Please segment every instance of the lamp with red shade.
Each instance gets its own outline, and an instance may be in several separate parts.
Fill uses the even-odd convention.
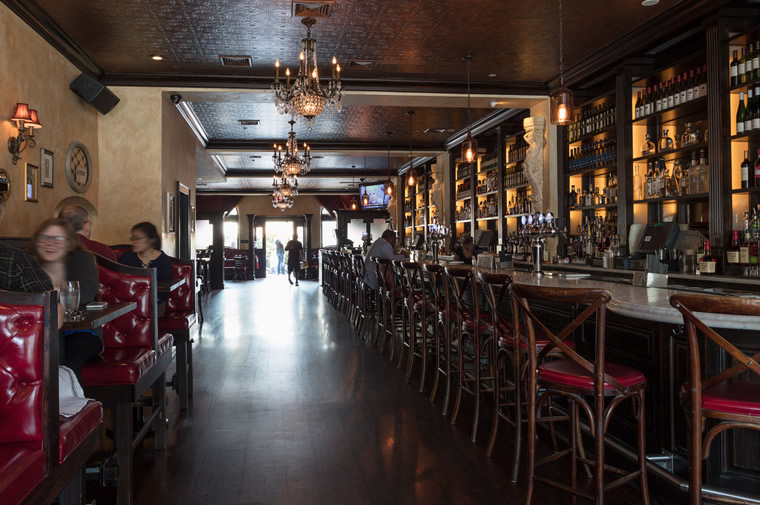
[[[17,103],[16,109],[10,120],[15,122],[18,133],[16,137],[9,137],[8,142],[8,149],[12,156],[13,163],[16,164],[22,151],[28,147],[36,147],[36,142],[34,136],[34,129],[43,128],[39,120],[37,111],[29,108],[28,104],[22,103]]]

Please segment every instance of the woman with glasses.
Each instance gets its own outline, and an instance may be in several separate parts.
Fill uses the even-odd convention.
[[[170,258],[161,249],[161,238],[156,228],[152,223],[146,222],[141,222],[132,227],[130,239],[132,243],[132,250],[124,252],[119,258],[119,263],[130,266],[145,268],[156,268],[158,281],[172,281],[172,266]],[[168,297],[168,293],[159,293],[158,301],[163,303]]]
[[[80,305],[84,305],[95,300],[98,288],[98,272],[94,256],[83,249],[70,223],[60,219],[48,219],[40,225],[33,237],[28,250],[34,256],[51,279],[54,288],[60,293],[62,284],[68,281],[78,281],[80,292]],[[61,358],[60,363],[74,371],[81,383],[81,369],[86,362],[99,355],[102,350],[102,339],[93,331],[64,331],[61,336],[60,350]]]

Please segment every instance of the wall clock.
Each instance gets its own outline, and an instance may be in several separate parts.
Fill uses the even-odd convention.
[[[86,147],[82,144],[78,142],[72,142],[69,146],[66,155],[66,177],[72,189],[77,192],[82,193],[86,192],[90,185],[92,180],[92,163],[90,155]]]

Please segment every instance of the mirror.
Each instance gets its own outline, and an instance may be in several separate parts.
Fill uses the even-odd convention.
[[[10,177],[5,169],[0,168],[0,201],[4,201],[8,199],[10,194]]]

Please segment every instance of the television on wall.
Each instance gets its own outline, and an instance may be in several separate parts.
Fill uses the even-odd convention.
[[[386,209],[390,201],[390,195],[385,194],[385,182],[377,182],[379,183],[365,184],[359,185],[359,201],[363,203],[363,199],[365,192],[369,197],[369,203],[366,205],[361,205],[366,209],[380,209],[378,208]]]

